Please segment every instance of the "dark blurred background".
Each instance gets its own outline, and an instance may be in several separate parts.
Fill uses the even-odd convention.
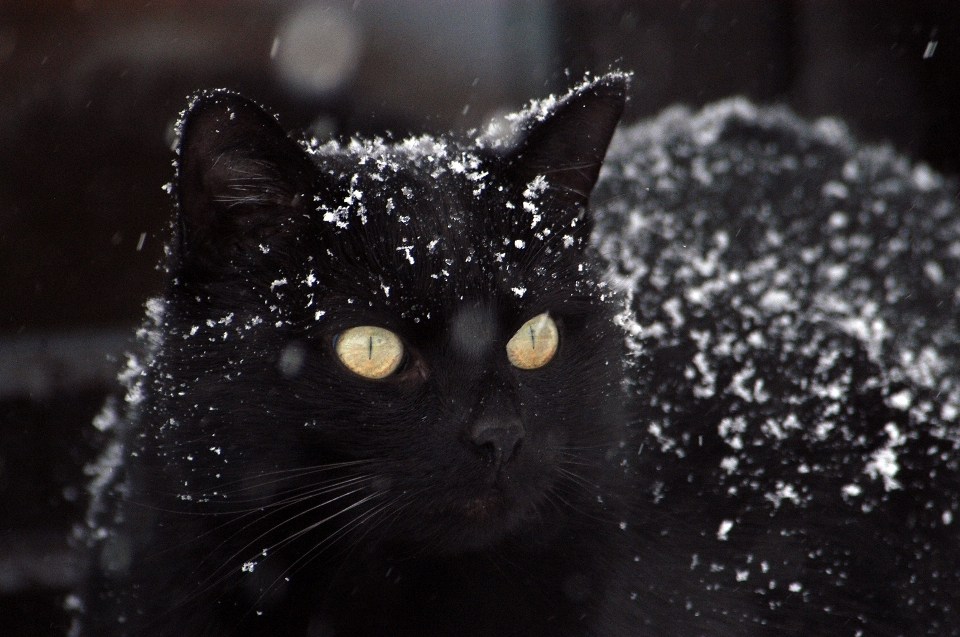
[[[200,88],[231,87],[275,109],[286,128],[309,130],[318,137],[392,133],[466,131],[533,98],[562,90],[587,72],[600,73],[612,67],[635,72],[626,119],[636,120],[677,102],[696,106],[737,93],[763,103],[786,103],[808,117],[839,116],[862,141],[888,141],[905,154],[946,173],[960,173],[960,2],[853,0],[359,0],[312,2],[269,0],[57,0],[0,2],[0,622],[2,635],[60,635],[69,623],[62,603],[78,568],[67,541],[71,526],[81,518],[85,500],[83,467],[100,443],[90,422],[102,403],[147,298],[163,291],[157,266],[168,231],[171,203],[162,186],[172,179],[173,124],[189,93]]]

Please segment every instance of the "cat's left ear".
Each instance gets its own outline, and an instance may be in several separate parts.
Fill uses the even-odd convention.
[[[516,184],[524,186],[541,177],[554,203],[583,219],[590,195],[595,185],[609,144],[624,109],[629,76],[623,73],[611,73],[580,86],[541,114],[534,111],[520,132],[521,141],[507,158],[509,172]]]

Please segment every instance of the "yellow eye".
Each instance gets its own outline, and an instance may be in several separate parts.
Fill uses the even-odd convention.
[[[512,365],[521,369],[535,369],[543,366],[555,355],[558,345],[558,331],[555,323],[546,312],[529,319],[507,343],[506,348],[508,359]]]
[[[398,336],[389,330],[374,326],[360,326],[348,329],[341,333],[335,342],[335,350],[341,361],[352,371],[366,378],[381,379],[390,375],[398,368],[403,358],[404,348]]]

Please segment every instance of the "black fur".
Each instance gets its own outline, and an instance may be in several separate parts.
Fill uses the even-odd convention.
[[[90,516],[81,533],[93,559],[74,633],[93,636],[501,636],[960,635],[958,479],[956,280],[960,241],[954,186],[887,156],[859,155],[845,136],[737,103],[695,117],[673,114],[618,136],[589,213],[588,202],[625,101],[626,77],[614,74],[584,84],[557,102],[536,105],[519,118],[512,143],[488,136],[467,144],[423,138],[390,145],[377,141],[322,145],[293,141],[262,109],[229,91],[198,94],[183,117],[176,194],[179,212],[169,256],[170,288],[141,334],[145,352],[128,370],[128,406],[98,467]],[[362,379],[337,360],[337,335],[358,324],[384,327],[401,336],[407,354],[398,371],[383,380]],[[557,322],[561,341],[555,358],[538,370],[519,370],[508,363],[503,347],[525,321],[545,311]],[[473,433],[479,423],[520,423],[515,451],[494,461]]]

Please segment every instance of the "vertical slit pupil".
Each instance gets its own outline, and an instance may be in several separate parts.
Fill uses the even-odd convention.
[[[535,334],[533,327],[534,326],[529,326],[529,330],[531,339],[531,348],[535,350],[536,349]]]
[[[373,339],[370,335],[368,342],[368,360],[372,360]]]

